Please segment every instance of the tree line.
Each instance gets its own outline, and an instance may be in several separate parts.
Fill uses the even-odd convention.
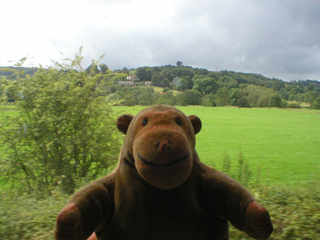
[[[105,89],[110,101],[118,105],[147,105],[163,103],[163,104],[182,105],[200,105],[213,107],[218,106],[257,107],[284,107],[299,108],[301,102],[307,102],[312,108],[320,109],[320,82],[312,80],[287,82],[277,79],[270,79],[258,74],[239,73],[230,71],[211,72],[205,69],[194,68],[177,64],[177,66],[169,65],[158,67],[141,67],[129,72],[136,76],[135,87],[131,87],[118,85],[112,85]],[[143,82],[150,82],[152,86],[164,88],[162,94],[147,87],[143,87]]]
[[[178,61],[176,65],[168,65],[157,67],[141,67],[134,69],[110,70],[106,64],[92,64],[84,70],[91,75],[100,75],[99,86],[99,94],[103,96],[108,96],[108,99],[116,105],[148,105],[160,103],[179,105],[226,106],[249,107],[289,107],[296,108],[301,107],[299,103],[304,102],[308,104],[313,108],[320,109],[320,82],[311,80],[286,82],[275,78],[271,79],[258,74],[233,72],[234,71],[209,71],[205,69],[182,65],[182,61]],[[31,69],[32,73],[25,68],[0,68],[0,75],[5,76],[0,79],[0,94],[5,101],[14,102],[17,95],[14,90],[19,83],[17,75],[21,76],[33,74],[36,69]],[[134,75],[134,87],[124,85],[122,81],[126,81],[128,75]],[[145,86],[145,82],[149,82],[151,86],[164,88],[162,94]]]

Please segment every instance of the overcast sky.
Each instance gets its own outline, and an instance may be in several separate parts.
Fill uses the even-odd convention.
[[[73,58],[83,45],[84,65],[90,64],[91,60],[98,60],[101,55],[106,54],[101,62],[107,64],[110,69],[135,68],[143,66],[158,66],[170,64],[175,65],[177,61],[182,61],[184,65],[215,70],[227,70],[241,72],[259,73],[267,77],[281,79],[287,81],[304,79],[320,80],[320,0],[191,0],[48,0],[12,0],[1,3],[0,66],[8,66],[25,56],[32,57],[25,65],[40,65],[49,66],[52,60],[59,61],[62,57],[61,52],[67,57]]]

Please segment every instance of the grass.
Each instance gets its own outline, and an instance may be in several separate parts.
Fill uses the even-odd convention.
[[[134,68],[133,70],[129,70],[129,75],[134,75],[135,77],[136,71]]]
[[[305,109],[289,109],[255,108],[248,109],[244,108],[220,107],[213,108],[201,107],[178,107],[187,115],[196,114],[202,121],[202,130],[197,136],[197,151],[202,162],[221,170],[223,160],[226,154],[231,158],[232,166],[235,167],[240,151],[244,157],[245,161],[249,163],[250,169],[255,177],[259,171],[260,180],[268,184],[281,185],[285,184],[295,186],[311,181],[319,180],[320,164],[319,160],[320,154],[320,111]],[[139,106],[133,107],[116,107],[112,108],[119,114],[126,113],[136,114],[145,107]],[[0,109],[0,117],[7,115],[15,115],[18,113],[11,107],[4,109]]]
[[[0,114],[3,112],[7,111],[12,112],[16,112],[16,106],[12,105],[1,105],[0,103]]]
[[[160,87],[157,87],[153,86],[151,87],[155,90],[154,91],[161,93],[162,93],[164,88]],[[179,94],[180,93],[182,92],[175,90],[170,90],[174,92],[173,93],[175,96]]]
[[[248,163],[253,174],[254,175],[260,174],[260,181],[273,185],[289,185],[296,186],[311,181],[317,180],[320,172],[320,164],[319,160],[320,154],[320,111],[303,109],[301,110],[295,110],[264,108],[250,108],[252,109],[224,107],[220,108],[190,107],[177,107],[188,115],[194,114],[200,117],[202,121],[202,130],[197,136],[197,151],[201,160],[205,163],[218,169],[222,169],[222,162],[225,155],[228,154],[235,166],[240,150]],[[144,107],[117,107],[114,109],[124,112],[134,114],[140,111]]]

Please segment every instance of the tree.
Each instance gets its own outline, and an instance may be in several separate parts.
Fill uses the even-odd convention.
[[[128,106],[133,106],[137,104],[137,100],[134,94],[132,93],[125,95],[124,98],[123,105]]]
[[[282,100],[280,96],[281,95],[275,94],[271,96],[269,104],[270,107],[276,107],[280,108],[282,105]]]
[[[7,78],[1,77],[0,78],[0,103],[3,101],[5,101],[5,96],[4,92],[7,80],[5,79]]]
[[[203,95],[209,94],[211,93],[215,93],[217,91],[218,87],[218,85],[216,81],[212,78],[205,78],[203,79],[199,79],[195,80],[194,84],[193,89],[198,91]]]
[[[216,106],[216,102],[215,95],[213,94],[209,94],[202,97],[202,105],[208,107],[214,107]]]
[[[221,84],[229,89],[233,88],[237,88],[238,86],[238,85],[237,81],[232,78],[233,77],[227,76],[224,76],[220,77],[218,81],[221,83],[223,83]]]
[[[122,69],[122,73],[124,73],[128,75],[129,74],[129,70],[125,67]]]
[[[109,95],[108,96],[107,98],[110,103],[114,106],[121,105],[123,101],[119,95],[115,93],[113,93]]]
[[[230,103],[229,89],[226,87],[222,87],[224,88],[219,88],[216,95],[216,99],[215,101],[218,106],[228,106]]]
[[[160,94],[157,98],[156,103],[159,104],[175,105],[176,103],[176,98],[173,93],[173,91],[169,91],[164,94]]]
[[[102,74],[106,74],[107,73],[109,69],[107,65],[103,63],[99,65],[100,70]]]
[[[182,66],[182,62],[180,61],[179,60],[176,64],[178,68],[179,67],[180,68]]]
[[[140,95],[139,96],[137,100],[139,105],[148,106],[148,105],[152,105],[154,100],[153,99],[153,93],[149,92],[144,92]]]
[[[243,90],[247,96],[248,103],[249,103],[251,107],[268,107],[269,105],[269,100],[274,93],[274,92],[272,89],[259,86],[251,85],[251,84],[247,86],[243,89]]]
[[[93,74],[92,75],[100,72],[97,65],[93,62],[92,64],[87,67],[85,71],[89,74]]]
[[[140,79],[140,81],[151,81],[152,76],[152,72],[149,68],[145,67],[140,67],[142,68],[137,68],[136,73],[135,72],[136,77]]]
[[[316,99],[319,94],[319,92],[315,91],[311,90],[313,91],[307,91],[305,95],[305,101],[309,103],[311,103]]]
[[[164,75],[163,75],[160,73],[156,73],[154,74],[153,74],[151,82],[151,85],[154,86],[162,87],[162,82],[165,78]]]
[[[184,76],[186,77],[178,77],[174,78],[172,82],[176,89],[180,91],[184,91],[188,89],[192,89],[193,85],[193,83],[190,77],[188,76]]]
[[[9,80],[5,80],[7,79],[3,78],[1,79],[0,80],[0,97],[1,97],[0,101],[7,102],[11,102],[9,103],[15,102],[18,96],[17,87],[17,81]]]
[[[317,98],[313,101],[313,102],[311,106],[313,109],[320,109],[320,97],[319,97]]]
[[[163,69],[161,72],[162,75],[170,81],[172,81],[174,78],[175,77],[172,71],[168,69]]]
[[[175,78],[176,77],[189,76],[191,78],[193,78],[195,74],[194,73],[192,70],[193,69],[185,68],[179,67],[181,68],[174,68],[172,71],[172,72]]]
[[[161,82],[160,88],[161,87],[165,88],[168,87],[169,88],[170,87],[170,83],[168,79],[163,79]]]
[[[189,82],[184,78],[183,78],[179,79],[179,80],[177,88],[179,91],[184,91],[188,89],[188,86]]]
[[[187,87],[187,89],[192,89],[194,85],[194,82],[193,82],[191,77],[189,76],[184,76],[182,79],[186,80],[188,82]]]
[[[202,101],[202,96],[198,91],[194,90],[187,90],[182,93],[178,95],[178,104],[183,106],[188,105],[201,105]]]
[[[69,65],[57,64],[54,68],[44,69],[39,69],[35,75],[20,79],[17,91],[21,97],[17,98],[18,116],[5,118],[0,125],[0,137],[6,152],[2,156],[0,174],[18,182],[23,189],[40,193],[48,193],[58,186],[70,194],[83,181],[88,181],[94,179],[108,168],[116,159],[120,147],[117,137],[113,114],[105,97],[99,97],[97,89],[99,77],[88,73],[81,68],[81,58],[80,53]]]
[[[170,91],[170,88],[167,87],[163,89],[163,93],[167,93],[166,92]]]
[[[243,107],[250,107],[250,105],[247,99],[246,93],[243,90],[239,89],[232,89],[230,96],[230,102],[232,106]]]
[[[284,82],[279,80],[273,79],[274,81],[272,84],[272,89],[276,91],[280,91],[280,90],[285,88],[285,84]]]

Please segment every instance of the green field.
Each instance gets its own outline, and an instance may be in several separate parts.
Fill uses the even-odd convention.
[[[280,185],[284,184],[288,185],[295,186],[311,181],[320,181],[319,177],[320,173],[320,111],[312,110],[296,110],[261,108],[246,108],[218,107],[214,108],[200,107],[177,107],[188,115],[194,114],[201,118],[202,122],[202,130],[197,136],[197,144],[196,148],[202,162],[221,170],[224,156],[228,154],[233,162],[231,166],[236,167],[240,150],[245,160],[248,163],[254,177],[258,174],[258,169],[260,169],[260,180],[269,184],[276,185]],[[137,106],[135,107],[113,107],[117,114],[128,113],[135,114],[145,107]],[[0,109],[0,117],[7,115],[14,115],[17,113],[13,108]]]
[[[240,149],[246,162],[248,162],[253,175],[257,175],[260,168],[260,180],[269,184],[276,185],[286,184],[287,185],[296,186],[306,182],[319,180],[320,168],[320,111],[312,110],[295,110],[263,108],[244,108],[218,107],[214,108],[198,107],[177,107],[188,115],[194,114],[201,118],[202,122],[202,130],[197,136],[197,150],[201,160],[205,163],[218,169],[222,169],[222,161],[225,155],[228,154],[235,166],[238,159]],[[140,111],[143,107],[116,107],[113,109],[123,112],[134,114]]]

